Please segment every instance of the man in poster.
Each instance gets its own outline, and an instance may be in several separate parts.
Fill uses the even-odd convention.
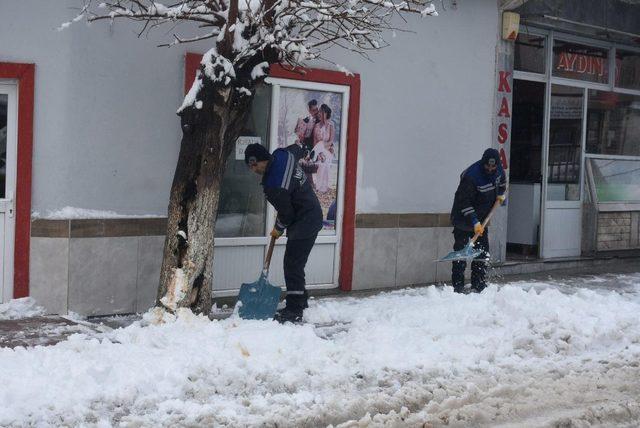
[[[272,155],[261,144],[250,144],[245,151],[245,162],[254,173],[262,176],[261,182],[266,198],[277,211],[276,223],[271,233],[272,237],[278,238],[287,230],[287,241],[284,259],[284,274],[287,292],[285,308],[277,312],[275,318],[279,322],[301,322],[304,309],[308,307],[308,294],[305,287],[305,267],[319,231],[323,228],[321,207],[315,193],[293,154],[287,149],[276,149]]]
[[[297,120],[295,132],[297,137],[295,143],[289,146],[289,150],[293,153],[297,160],[309,158],[313,149],[314,143],[313,131],[316,123],[319,121],[319,109],[317,100],[313,99],[307,103],[308,112],[308,116]]]

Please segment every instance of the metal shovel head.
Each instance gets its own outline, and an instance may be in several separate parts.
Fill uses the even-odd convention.
[[[269,319],[273,319],[280,299],[281,289],[269,283],[265,275],[263,273],[256,282],[241,285],[240,291],[238,299],[241,304],[238,310],[239,316],[243,319],[265,320]]]
[[[476,249],[472,246],[474,245],[470,243],[461,250],[451,252],[438,261],[450,261],[467,260],[472,259],[482,254],[482,250]]]

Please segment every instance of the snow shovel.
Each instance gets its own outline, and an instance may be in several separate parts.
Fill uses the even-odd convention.
[[[452,261],[465,260],[469,260],[474,258],[482,254],[482,250],[476,249],[474,247],[475,242],[481,236],[477,232],[471,239],[467,245],[461,250],[451,252],[441,259],[437,260],[437,262]],[[483,228],[487,225],[490,219],[497,208],[502,203],[498,200],[496,200],[493,206],[482,224]]]
[[[240,304],[239,309],[239,314],[242,319],[247,319],[262,320],[273,319],[280,297],[281,289],[269,283],[267,278],[271,259],[276,238],[272,236],[264,262],[263,270],[259,278],[256,282],[241,285],[240,292],[238,298]]]

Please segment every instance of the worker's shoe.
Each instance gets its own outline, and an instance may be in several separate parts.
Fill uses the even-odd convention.
[[[287,307],[278,310],[274,316],[274,320],[282,324],[289,322],[296,324],[302,322],[303,315],[302,310],[293,310]]]

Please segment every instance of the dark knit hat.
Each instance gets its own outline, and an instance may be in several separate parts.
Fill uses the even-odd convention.
[[[268,160],[271,160],[272,156],[265,147],[258,143],[254,143],[247,146],[245,150],[245,162],[247,165],[252,161],[256,162]]]
[[[484,151],[481,161],[482,165],[493,165],[498,166],[499,164],[500,158],[499,153],[496,149],[490,148]]]

